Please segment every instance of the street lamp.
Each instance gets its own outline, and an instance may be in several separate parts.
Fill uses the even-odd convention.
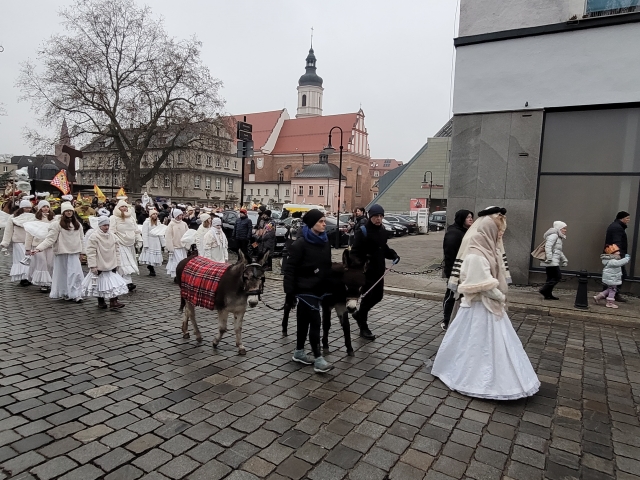
[[[429,221],[429,217],[431,214],[430,208],[432,189],[432,172],[427,170],[424,174],[423,183],[427,183],[427,172],[430,176],[429,185],[429,196],[427,206],[428,210],[427,225],[427,234],[429,234],[430,228]]]
[[[340,248],[340,220],[341,194],[342,169],[343,155],[343,132],[342,128],[338,126],[335,126],[330,129],[328,146],[324,148],[320,155],[321,160],[325,159],[328,161],[329,154],[335,153],[335,149],[332,145],[332,131],[339,128],[340,132],[339,161],[338,193],[337,227],[336,234],[336,248]]]

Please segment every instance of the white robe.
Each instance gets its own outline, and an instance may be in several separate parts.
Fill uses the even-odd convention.
[[[218,230],[216,227],[212,227],[205,235],[203,241],[203,251],[201,255],[214,261],[222,263],[228,262],[228,244],[227,239],[222,229]]]

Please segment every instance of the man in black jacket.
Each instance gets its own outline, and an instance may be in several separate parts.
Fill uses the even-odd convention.
[[[241,250],[247,259],[251,258],[248,251],[248,247],[252,237],[253,225],[250,218],[248,218],[246,209],[241,209],[239,218],[236,221],[232,235],[232,239],[236,241],[238,250]]]
[[[367,223],[356,230],[351,254],[364,263],[368,262],[365,274],[365,284],[363,288],[363,293],[368,292],[362,300],[359,309],[353,315],[360,329],[360,336],[371,341],[376,338],[369,329],[368,322],[368,313],[373,307],[382,300],[384,291],[384,280],[380,280],[384,274],[386,269],[385,258],[398,262],[400,258],[395,251],[387,245],[387,233],[382,223],[384,215],[384,208],[376,203],[369,209],[369,219]]]
[[[297,345],[291,360],[306,365],[314,364],[314,372],[324,373],[334,368],[322,356],[320,348],[320,334],[321,324],[320,307],[322,298],[330,292],[330,286],[328,280],[332,262],[331,257],[331,248],[325,231],[326,221],[323,213],[315,208],[306,213],[302,219],[304,224],[298,238],[290,245],[288,261],[283,267],[284,278],[283,285],[286,296],[285,304],[291,308],[297,303]],[[304,348],[306,342],[307,332],[315,360],[305,354]]]
[[[628,253],[628,243],[626,230],[631,218],[629,213],[625,211],[620,211],[616,216],[616,220],[609,225],[606,232],[605,246],[614,244],[619,247],[621,259]],[[625,303],[627,300],[621,297],[619,293],[622,285],[620,285],[616,294],[615,301]],[[622,268],[622,277],[623,281],[628,276],[624,265]]]
[[[444,277],[448,280],[451,275],[452,269],[464,236],[469,227],[473,224],[474,218],[473,212],[464,209],[456,212],[453,224],[449,226],[443,240],[444,266]],[[447,330],[455,302],[454,292],[447,288],[443,302],[443,309],[444,317],[441,326],[443,330]]]

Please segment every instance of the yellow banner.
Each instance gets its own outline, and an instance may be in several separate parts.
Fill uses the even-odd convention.
[[[94,189],[94,193],[100,202],[104,203],[106,201],[106,197],[99,187],[98,188],[97,184],[94,184],[93,189]]]

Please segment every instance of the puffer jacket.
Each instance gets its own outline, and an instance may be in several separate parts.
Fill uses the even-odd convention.
[[[286,294],[295,294],[306,293],[320,296],[330,291],[330,285],[328,281],[332,263],[331,254],[331,247],[329,242],[320,243],[311,243],[301,234],[289,248],[289,255],[288,260],[283,266],[283,286]]]
[[[609,286],[622,285],[622,266],[626,265],[630,260],[630,256],[626,255],[624,258],[620,258],[620,255],[616,254],[602,254],[601,259],[604,266],[602,276],[602,283]]]
[[[236,221],[232,235],[232,239],[243,240],[251,240],[252,236],[253,226],[251,219],[247,217],[239,217]]]
[[[473,214],[473,212],[464,209],[456,212],[454,219],[454,223],[449,226],[444,236],[443,241],[444,267],[444,278],[450,278],[456,258],[464,236],[467,230],[464,225],[469,214]]]
[[[567,238],[557,229],[551,228],[546,231],[543,237],[545,241],[545,248],[546,260],[540,263],[541,267],[566,267],[568,263],[567,257],[563,253],[563,239]]]

